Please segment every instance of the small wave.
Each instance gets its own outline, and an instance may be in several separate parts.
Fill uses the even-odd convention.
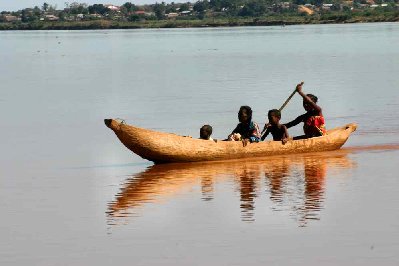
[[[372,145],[356,146],[346,147],[341,149],[341,150],[349,152],[366,151],[376,151],[376,150],[380,151],[395,150],[399,150],[399,144],[395,143],[393,144],[382,144]]]
[[[376,129],[364,130],[360,130],[355,134],[360,135],[375,135],[392,134],[399,134],[399,129],[384,129],[380,128],[382,129]]]

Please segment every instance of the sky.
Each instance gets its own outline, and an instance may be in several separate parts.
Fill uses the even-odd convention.
[[[151,4],[157,2],[162,2],[162,0],[45,0],[46,1],[40,0],[0,0],[0,11],[16,11],[24,8],[37,6],[41,7],[43,4],[45,2],[51,5],[57,5],[57,9],[63,9],[65,6],[65,1],[70,3],[74,2],[85,3],[92,5],[93,4],[110,4],[121,5],[126,2],[131,2],[135,4]],[[175,0],[176,3],[181,2],[187,2],[183,1]],[[171,1],[163,0],[165,2],[173,2],[173,0]]]

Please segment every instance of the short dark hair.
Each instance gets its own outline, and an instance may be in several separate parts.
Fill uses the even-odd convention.
[[[318,99],[318,97],[312,94],[307,94],[308,97],[315,103],[317,103]]]
[[[211,137],[212,131],[212,127],[209,125],[205,125],[200,128],[200,138],[203,139],[209,139],[210,135]]]
[[[241,115],[244,110],[247,112],[249,122],[250,121],[252,121],[252,111],[251,107],[247,106],[241,106],[238,113],[238,117],[240,117],[240,113]]]
[[[280,120],[281,118],[281,113],[280,111],[276,109],[273,109],[268,111],[268,116],[273,116],[271,115],[278,117]]]

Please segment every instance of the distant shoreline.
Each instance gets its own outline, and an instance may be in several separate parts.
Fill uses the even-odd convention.
[[[27,23],[0,23],[0,31],[27,30],[90,30],[113,29],[141,29],[164,28],[200,28],[223,27],[258,26],[277,26],[300,25],[335,24],[371,23],[374,22],[399,22],[399,16],[388,17],[384,16],[356,17],[348,18],[338,15],[325,19],[318,19],[313,17],[299,16],[292,16],[281,18],[233,18],[229,19],[225,18],[221,19],[169,20],[152,21],[130,22],[126,22],[103,20],[64,22],[46,22],[46,21]]]

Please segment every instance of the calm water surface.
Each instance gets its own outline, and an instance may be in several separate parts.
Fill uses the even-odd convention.
[[[399,265],[399,252],[399,123],[397,116],[399,109],[399,23],[376,24],[200,29],[154,30],[0,32],[0,111],[1,115],[0,188],[0,265],[215,265],[262,265],[269,263],[280,265]],[[358,123],[359,128],[342,150],[335,152],[227,162],[156,166],[130,153],[103,124],[104,117],[123,118],[129,123],[143,127],[197,137],[200,126],[208,123],[214,126],[214,138],[223,139],[237,124],[236,114],[240,105],[248,104],[254,109],[254,120],[263,125],[268,109],[279,107],[300,80],[305,80],[304,91],[314,93],[319,97],[329,128],[352,122]],[[300,99],[297,95],[283,112],[282,121],[289,121],[303,112]],[[301,133],[301,126],[289,131],[293,135]]]

